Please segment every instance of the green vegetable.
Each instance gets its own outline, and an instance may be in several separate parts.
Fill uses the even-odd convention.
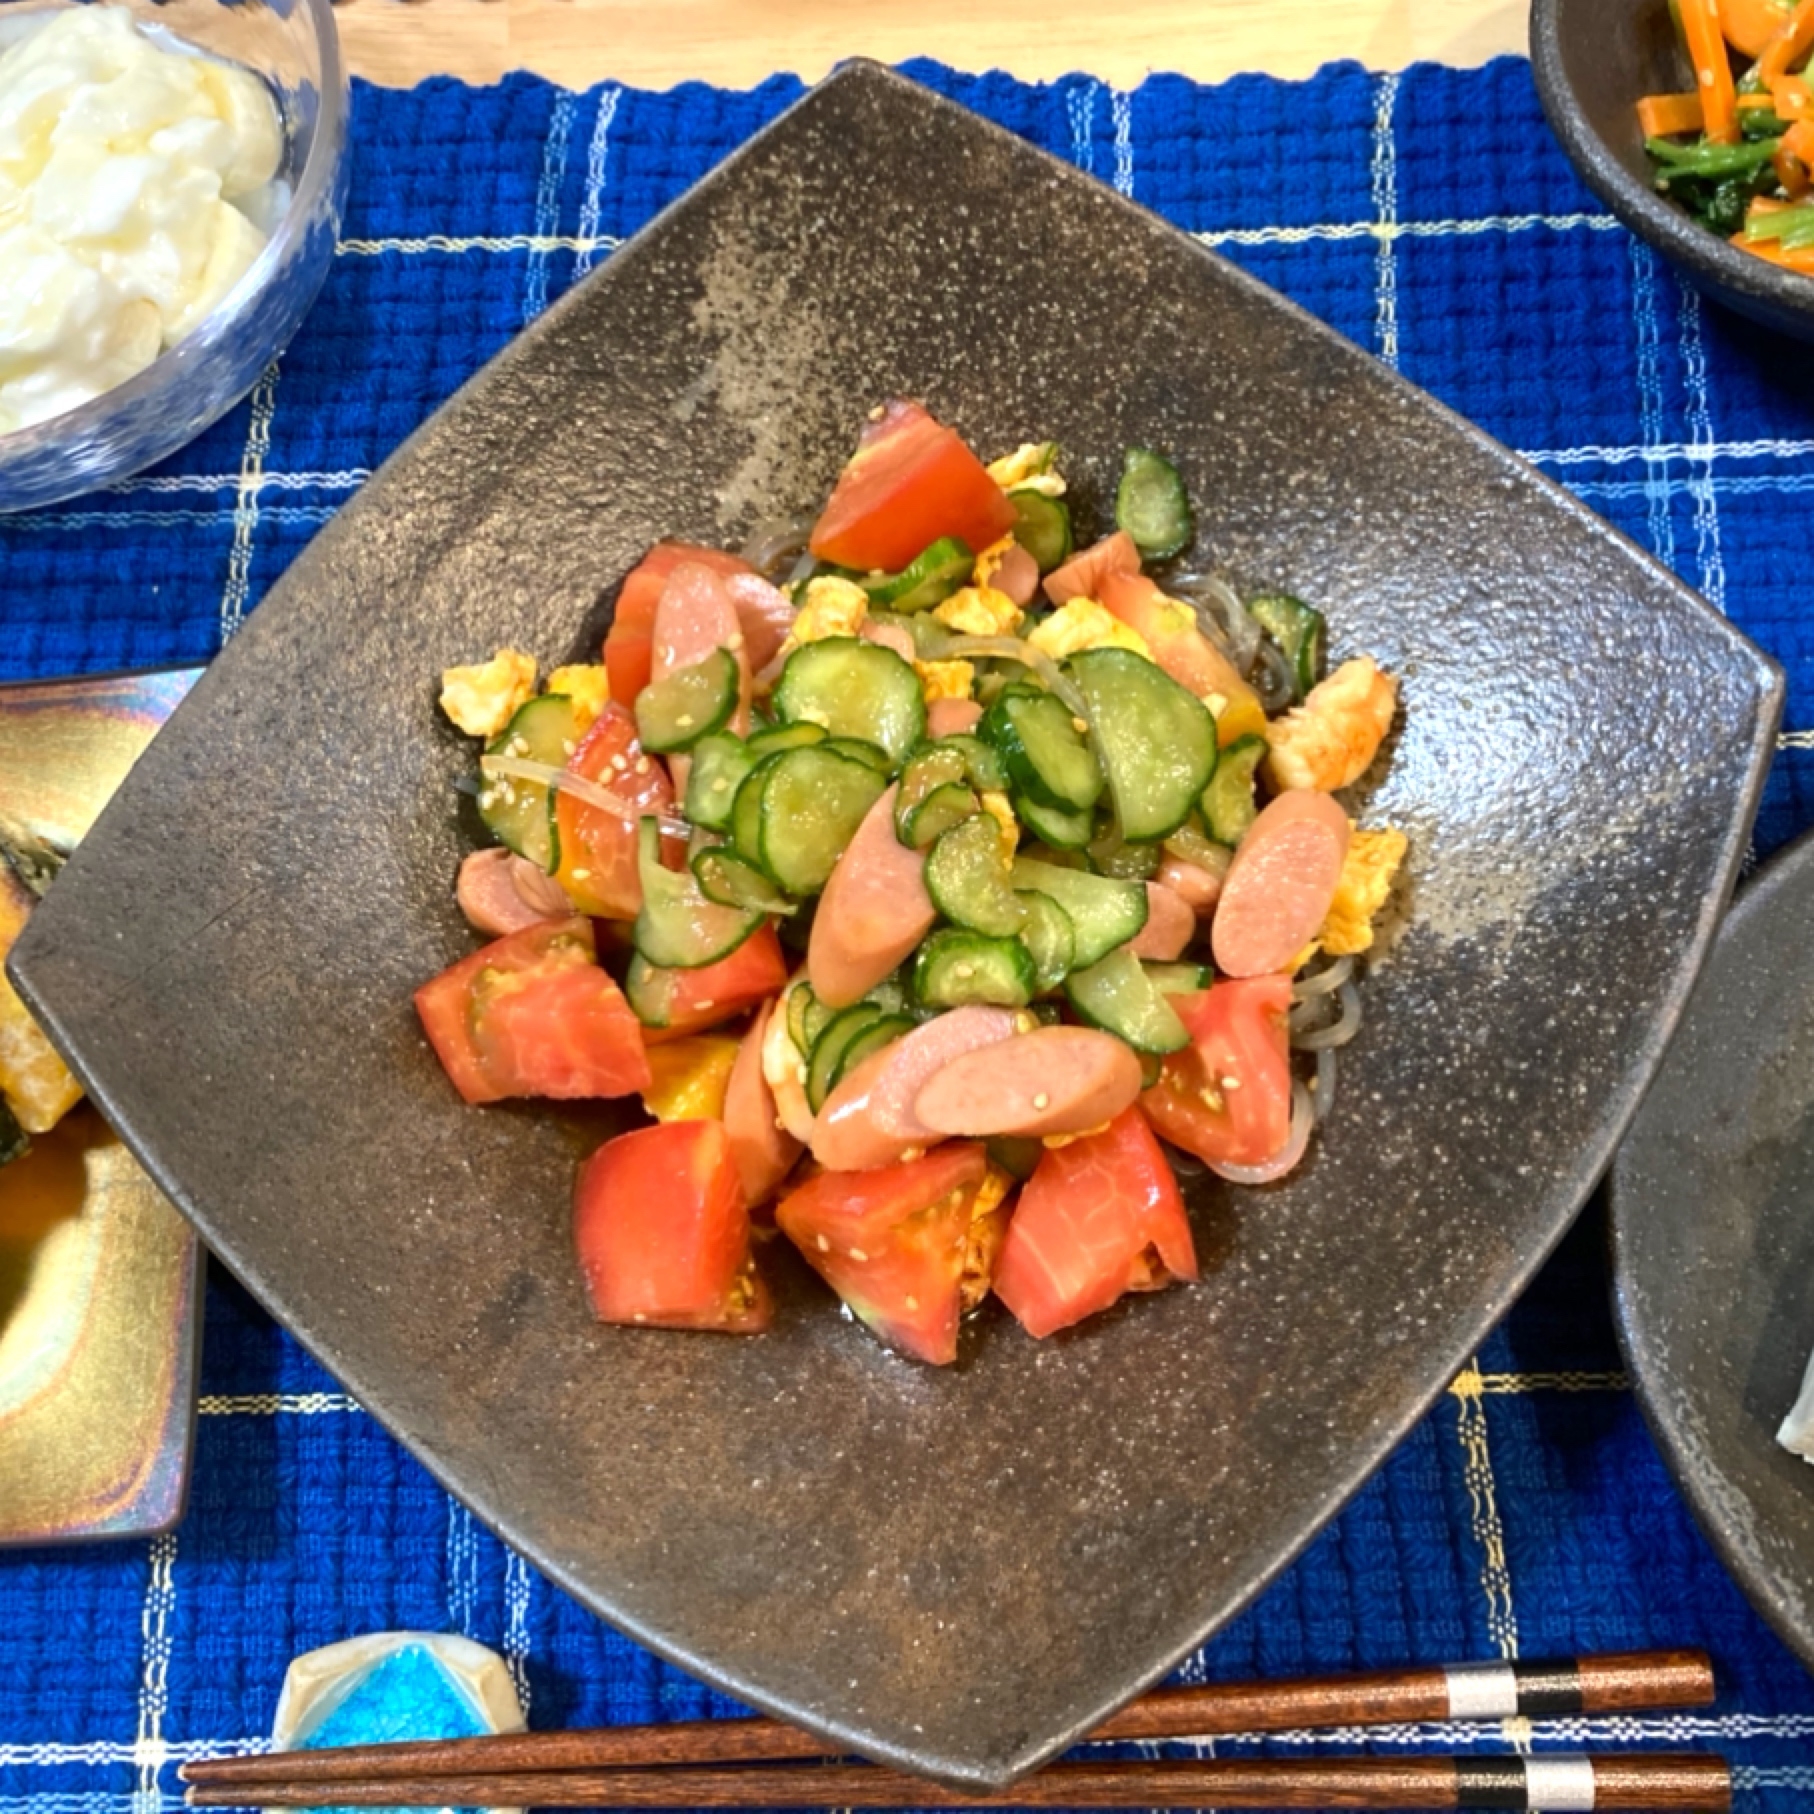
[[[1083,1021],[1116,1035],[1142,1054],[1161,1054],[1179,1050],[1190,1043],[1190,1035],[1170,1003],[1131,952],[1123,948],[1111,952],[1093,967],[1073,972],[1065,981],[1065,995]]]
[[[1201,808],[1210,839],[1232,848],[1239,842],[1258,813],[1253,777],[1268,748],[1265,738],[1250,732],[1221,752],[1219,764],[1201,798]]]
[[[1746,238],[1754,241],[1775,240],[1785,251],[1814,245],[1814,204],[1805,203],[1755,217],[1746,224]]]
[[[1009,882],[1009,867],[1002,848],[1000,826],[991,815],[979,812],[944,831],[929,850],[924,873],[926,890],[941,913],[955,924],[983,934],[1006,937],[1019,931],[1027,912]]]
[[[1002,691],[977,726],[981,737],[998,752],[1012,788],[1027,798],[1061,812],[1083,812],[1094,806],[1104,787],[1103,771],[1087,739],[1064,702],[1051,693],[1035,687],[1012,686]]]
[[[761,788],[758,825],[760,867],[790,894],[801,897],[820,891],[870,808],[886,789],[886,780],[871,767],[813,745],[778,755]],[[763,774],[759,768],[744,788]]]
[[[934,932],[920,947],[914,967],[914,994],[929,1007],[944,1008],[981,1004],[1020,1009],[1030,1001],[1038,982],[1032,957],[1017,938],[949,928]]]
[[[767,726],[751,734],[746,742],[753,761],[791,749],[827,741],[829,735],[824,726],[806,721]]]
[[[727,847],[712,847],[695,852],[690,865],[700,891],[709,901],[750,911],[791,915],[797,912],[799,904],[781,892],[755,864]]]
[[[897,767],[925,734],[925,707],[920,681],[912,666],[891,649],[856,638],[830,638],[797,648],[787,660],[773,694],[773,706],[784,723],[809,722],[823,726],[832,736],[856,738],[881,747]]]
[[[947,782],[935,788],[898,825],[902,841],[915,849],[927,849],[947,831],[980,812],[979,804],[972,790],[960,782]]]
[[[1054,850],[1082,850],[1092,839],[1095,829],[1095,817],[1090,811],[1070,812],[1043,806],[1022,795],[1016,795],[1012,802],[1015,813],[1034,837]]]
[[[809,982],[803,978],[791,986],[787,994],[787,1014],[789,1034],[796,1048],[803,1057],[809,1055],[820,1033],[836,1011],[828,1008],[818,1000]]]
[[[974,566],[974,554],[959,537],[944,537],[927,547],[899,574],[861,578],[857,582],[868,595],[872,604],[907,616],[933,608],[970,581]]]
[[[1176,468],[1162,456],[1147,449],[1131,448],[1125,453],[1123,470],[1116,494],[1116,525],[1130,535],[1143,558],[1161,561],[1181,551],[1194,535],[1194,524],[1184,485]]]
[[[893,1014],[877,1003],[865,1000],[835,1013],[824,1024],[813,1043],[808,1061],[806,1090],[809,1104],[816,1113],[840,1080],[861,1058],[913,1029],[915,1022],[905,1014]]]
[[[1771,140],[1744,141],[1730,145],[1701,141],[1684,144],[1668,139],[1654,137],[1646,140],[1646,150],[1672,176],[1678,173],[1700,177],[1724,177],[1752,174],[1770,163],[1776,147]]]
[[[1018,489],[1008,493],[1008,501],[1015,508],[1016,517],[1012,532],[1016,540],[1035,560],[1042,575],[1055,569],[1068,559],[1073,549],[1073,532],[1069,509],[1062,500],[1033,489]]]
[[[0,1098],[0,1167],[5,1165],[23,1156],[30,1146],[30,1139],[4,1098]]]
[[[1155,876],[1162,860],[1162,847],[1156,842],[1128,842],[1117,826],[1112,824],[1088,844],[1087,852],[1091,865],[1099,874],[1125,881],[1145,881]]]
[[[834,1089],[869,1056],[914,1030],[919,1023],[913,1015],[905,1013],[883,1013],[880,1018],[872,1020],[845,1043],[840,1057],[831,1075],[830,1089]]]
[[[559,840],[551,790],[542,783],[495,775],[484,776],[478,797],[479,814],[498,842],[552,874],[559,864]],[[584,729],[568,696],[550,693],[527,701],[485,749],[486,757],[499,756],[540,763],[564,770]]]
[[[1145,925],[1148,913],[1147,892],[1142,884],[1120,881],[1030,858],[1017,857],[1011,868],[1012,885],[1019,891],[1036,891],[1054,900],[1071,920],[1074,934],[1073,963],[1079,967],[1094,965],[1115,948],[1136,936]]]
[[[1204,704],[1150,660],[1124,648],[1082,650],[1065,665],[1085,696],[1095,749],[1099,752],[1124,839],[1135,844],[1160,839],[1185,822],[1217,765],[1216,726]]]
[[[662,754],[685,750],[728,723],[738,704],[741,671],[732,652],[719,648],[699,662],[677,670],[645,687],[636,697],[634,708],[639,741],[647,752]]]
[[[1148,979],[1159,992],[1166,995],[1194,993],[1210,987],[1214,972],[1207,966],[1184,962],[1170,963],[1144,963],[1143,967]]]
[[[710,830],[728,831],[738,789],[759,758],[751,746],[726,730],[709,734],[693,747],[683,813],[691,824]]]
[[[1325,644],[1325,621],[1323,615],[1288,593],[1258,596],[1246,604],[1249,613],[1292,666],[1294,700],[1301,702],[1321,677]]]
[[[1019,897],[1025,910],[1025,919],[1019,935],[1034,962],[1037,992],[1043,993],[1057,987],[1075,964],[1076,936],[1072,919],[1051,895],[1036,889],[1019,890]]]
[[[718,961],[735,950],[764,922],[762,912],[725,905],[704,895],[693,872],[668,870],[661,861],[659,820],[647,815],[638,822],[638,868],[644,900],[631,932],[635,949],[648,963],[667,969],[697,968]]]

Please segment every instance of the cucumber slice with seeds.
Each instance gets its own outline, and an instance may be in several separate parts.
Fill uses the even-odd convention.
[[[1026,919],[1018,936],[1026,947],[1035,965],[1037,992],[1044,993],[1057,987],[1074,966],[1076,947],[1075,929],[1070,917],[1052,896],[1039,890],[1020,890],[1019,896],[1026,910]]]
[[[729,650],[718,649],[697,663],[679,669],[643,688],[636,698],[634,708],[639,741],[646,752],[662,754],[689,749],[707,735],[724,727],[735,711],[739,700],[740,670],[735,657]]]
[[[786,895],[755,865],[731,849],[713,847],[696,852],[689,862],[700,891],[708,900],[727,906],[763,913],[791,915],[798,911],[798,904]]]
[[[782,758],[779,753],[761,758],[737,788],[728,825],[731,843],[737,854],[760,869],[764,867],[761,848],[761,797],[767,782]]]
[[[1290,594],[1272,594],[1252,599],[1245,608],[1292,665],[1294,701],[1301,701],[1320,679],[1323,665],[1326,627],[1322,614]]]
[[[901,843],[911,843],[908,828],[919,805],[942,787],[963,783],[966,777],[964,754],[943,741],[920,746],[902,768],[895,804],[896,831]]]
[[[1259,812],[1255,796],[1255,773],[1269,746],[1264,738],[1254,732],[1241,737],[1221,752],[1217,768],[1202,794],[1200,804],[1210,839],[1229,847],[1236,846]]]
[[[933,933],[921,946],[915,962],[913,988],[921,1001],[933,1007],[948,1008],[977,1004],[1019,1008],[1029,1004],[1038,982],[1034,963],[1026,947],[1015,937],[994,937],[966,930],[947,928]]]
[[[1162,456],[1147,449],[1131,448],[1126,451],[1122,475],[1116,492],[1116,524],[1130,535],[1144,560],[1164,560],[1178,553],[1194,535],[1194,524],[1185,488],[1176,467]]]
[[[1030,800],[1062,812],[1085,812],[1096,804],[1105,784],[1100,763],[1069,709],[1056,695],[1039,689],[1011,685],[991,705],[977,726],[982,739],[999,753],[1011,785]]]
[[[733,952],[764,922],[762,912],[726,906],[703,895],[692,871],[670,871],[661,861],[659,820],[645,815],[638,825],[638,868],[644,899],[631,932],[636,952],[649,963],[665,969],[699,968],[718,961]]]
[[[834,1086],[845,1053],[851,1042],[873,1025],[888,1019],[886,1011],[876,1004],[864,1001],[838,1011],[825,1024],[814,1043],[809,1057],[806,1088],[809,1105],[816,1114]]]
[[[1159,990],[1132,953],[1124,947],[1114,951],[1093,966],[1073,972],[1064,982],[1065,994],[1073,1009],[1087,1023],[1112,1033],[1143,1054],[1162,1054],[1179,1050],[1190,1043],[1190,1035],[1166,996]]]
[[[1152,662],[1128,649],[1100,648],[1080,652],[1065,664],[1086,698],[1095,746],[1100,755],[1124,840],[1136,843],[1161,839],[1186,821],[1217,766],[1216,725],[1202,702]]]
[[[1000,827],[991,815],[979,813],[944,832],[931,847],[923,874],[928,894],[941,913],[958,926],[997,937],[1016,934],[1026,918],[1026,909],[1010,884],[1009,867],[1002,848]]]
[[[1091,863],[1098,873],[1124,881],[1146,881],[1156,875],[1162,859],[1162,845],[1155,843],[1133,843],[1126,840],[1112,823],[1103,834],[1090,842],[1086,850]]]
[[[767,726],[751,735],[748,740],[748,747],[753,757],[758,760],[769,755],[827,740],[828,734],[823,726],[805,721],[797,723]]]
[[[709,734],[694,746],[683,810],[688,821],[696,826],[723,832],[729,829],[737,791],[758,760],[748,744],[726,730]]]
[[[1163,963],[1152,962],[1142,964],[1148,979],[1159,992],[1166,995],[1194,993],[1210,987],[1214,973],[1208,966],[1185,962]]]
[[[998,754],[991,745],[972,733],[957,733],[939,740],[932,748],[954,750],[962,754],[965,762],[965,777],[973,788],[986,791],[1002,791],[1008,786],[1008,777]]]
[[[831,1076],[829,1088],[833,1090],[869,1056],[914,1030],[920,1022],[905,1012],[883,1012],[880,1018],[873,1020],[845,1043]]]
[[[790,894],[801,897],[819,892],[865,816],[888,784],[873,768],[813,745],[771,758],[775,765],[763,780],[759,808],[760,867]]]
[[[790,1037],[803,1058],[809,1056],[819,1034],[837,1011],[826,1007],[818,998],[807,981],[803,978],[792,986],[788,995],[788,1026]]]
[[[886,752],[867,740],[849,737],[827,738],[824,747],[830,752],[864,764],[885,776],[892,774],[894,766]]]
[[[1074,964],[1079,968],[1094,965],[1117,947],[1134,938],[1145,925],[1149,908],[1144,885],[1119,881],[1029,858],[1017,858],[1012,866],[1012,880],[1016,889],[1037,891],[1051,897],[1071,919],[1075,937]]]
[[[936,788],[915,806],[903,823],[897,818],[897,833],[902,842],[915,849],[927,849],[947,831],[980,812],[979,802],[970,788],[960,782],[948,782]]]
[[[481,818],[498,842],[552,874],[559,865],[559,837],[550,789],[541,783],[483,775],[477,802]],[[568,695],[545,693],[524,703],[484,752],[486,756],[508,756],[564,768],[585,730]]]
[[[960,537],[944,537],[927,547],[900,573],[861,579],[857,582],[869,596],[872,604],[905,615],[916,614],[938,604],[969,582],[974,566],[974,555]]]
[[[1006,495],[1016,514],[1012,532],[1017,542],[1033,556],[1042,575],[1054,570],[1069,557],[1073,549],[1073,533],[1069,509],[1062,500],[1033,489],[1015,489]]]
[[[925,706],[920,681],[912,666],[891,649],[856,638],[830,638],[800,647],[787,660],[773,694],[773,706],[784,722],[815,722],[835,737],[854,737],[883,748],[892,765],[898,765],[925,734]]]
[[[1034,837],[1054,850],[1082,850],[1095,836],[1095,815],[1089,811],[1073,812],[1056,810],[1038,803],[1018,793],[1012,800],[1015,813]]]

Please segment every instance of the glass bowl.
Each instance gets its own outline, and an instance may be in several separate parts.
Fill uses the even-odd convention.
[[[287,344],[317,295],[334,258],[345,191],[349,92],[330,0],[110,0],[163,32],[259,74],[271,89],[284,122],[286,145],[277,180],[289,187],[290,201],[264,249],[226,299],[192,333],[132,378],[77,409],[0,437],[0,513],[44,507],[141,471],[189,442],[248,393],[266,366]],[[10,42],[23,19],[60,10],[83,0],[37,5],[0,6],[0,30]]]

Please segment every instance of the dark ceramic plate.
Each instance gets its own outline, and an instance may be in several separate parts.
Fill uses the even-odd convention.
[[[1094,182],[875,65],[848,65],[614,257],[421,430],[305,554],[198,686],[62,880],[16,957],[21,983],[154,1173],[252,1287],[475,1510],[601,1613],[693,1671],[869,1754],[970,1784],[997,1784],[1050,1754],[1198,1644],[1296,1554],[1427,1406],[1552,1246],[1607,1160],[1672,1026],[1724,901],[1773,737],[1780,686],[1773,665],[1676,582],[1530,469],[1271,292]],[[1338,651],[1371,650],[1404,679],[1405,725],[1370,811],[1411,833],[1411,932],[1367,989],[1369,1019],[1315,1158],[1279,1190],[1192,1189],[1209,1277],[1039,1346],[991,1313],[948,1372],[892,1359],[778,1254],[779,1327],[758,1342],[596,1328],[588,1319],[566,1229],[574,1157],[612,1121],[459,1106],[416,1030],[409,992],[471,945],[451,901],[470,751],[435,714],[437,670],[510,642],[556,657],[595,648],[612,587],[657,535],[721,542],[824,497],[866,409],[890,393],[916,394],[986,448],[1056,435],[1085,496],[1104,497],[1128,442],[1172,449],[1201,508],[1199,553],[1245,584],[1286,586],[1327,608]]]
[[[1652,1433],[1712,1543],[1757,1607],[1809,1666],[1814,1668],[1814,1467],[1775,1444],[1775,1432],[1795,1400],[1814,1340],[1814,957],[1806,933],[1814,914],[1814,839],[1805,838],[1744,889],[1718,939],[1677,1037],[1615,1163],[1612,1179],[1616,1311],[1622,1345]]]
[[[1644,94],[1692,90],[1694,78],[1677,40],[1665,0],[1532,0],[1530,34],[1533,73],[1547,119],[1583,181],[1623,223],[1712,297],[1764,324],[1803,339],[1814,339],[1814,278],[1782,268],[1731,245],[1655,192],[1654,173],[1635,114],[1635,104]]]

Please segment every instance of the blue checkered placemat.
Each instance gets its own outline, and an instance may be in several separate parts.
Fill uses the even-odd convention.
[[[1598,208],[1549,141],[1522,61],[1462,72],[1427,66],[1383,77],[1340,65],[1301,85],[1248,77],[1213,88],[1161,76],[1128,93],[1082,77],[1042,87],[915,64],[909,72],[1117,186],[1274,284],[1538,464],[1674,568],[1785,663],[1788,728],[1757,826],[1763,854],[1814,820],[1814,616],[1795,604],[1809,568],[1796,497],[1814,489],[1814,366],[1806,352],[1705,306]],[[353,190],[339,261],[303,333],[230,418],[161,470],[50,512],[0,519],[0,677],[204,660],[393,446],[547,303],[801,91],[790,79],[737,95],[691,84],[662,95],[609,86],[579,95],[522,77],[485,91],[437,80],[408,93],[357,90]],[[186,1523],[156,1543],[0,1555],[0,1814],[150,1814],[177,1805],[172,1762],[260,1739],[291,1653],[370,1629],[409,1627],[466,1632],[505,1654],[536,1726],[698,1717],[730,1704],[597,1623],[470,1519],[227,1279],[211,1284],[195,1487]],[[1183,1672],[1225,1678],[1669,1644],[1707,1645],[1722,1671],[1720,1705],[1704,1715],[1540,1721],[1533,1732],[1436,1726],[1276,1738],[1273,1751],[1638,1743],[1724,1747],[1739,1763],[1743,1807],[1778,1814],[1814,1799],[1814,1686],[1728,1581],[1663,1472],[1624,1379],[1608,1321],[1604,1227],[1592,1210],[1475,1364],[1305,1557]]]

